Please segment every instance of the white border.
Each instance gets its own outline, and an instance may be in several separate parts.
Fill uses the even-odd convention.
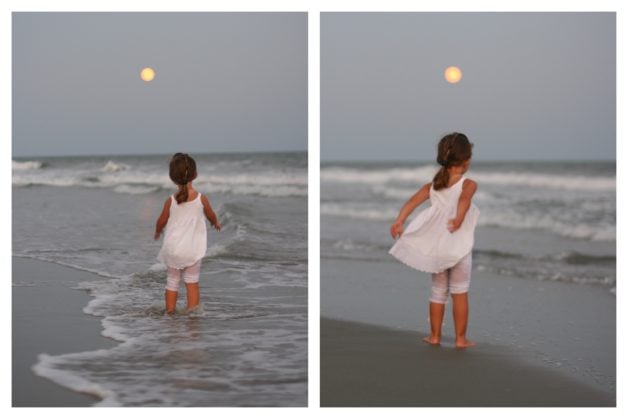
[[[308,406],[319,406],[320,394],[319,368],[320,362],[319,338],[320,334],[320,203],[320,69],[319,61],[320,39],[319,13],[308,13],[308,85],[308,158],[309,162],[308,173],[308,241],[308,292],[309,296],[308,303],[308,347]]]
[[[319,73],[319,53],[320,47],[319,12],[336,11],[543,11],[618,11],[617,75],[617,163],[618,187],[617,214],[618,276],[617,299],[621,300],[625,268],[623,260],[625,227],[621,214],[626,214],[625,187],[626,172],[622,166],[625,161],[624,128],[626,87],[619,75],[626,74],[625,56],[626,38],[625,28],[626,24],[625,7],[621,1],[563,1],[549,0],[473,1],[453,0],[427,1],[321,0],[211,1],[174,1],[157,0],[149,2],[113,0],[109,1],[97,0],[88,2],[75,0],[47,1],[24,1],[11,0],[3,2],[3,14],[0,23],[2,38],[0,49],[4,64],[10,62],[6,58],[11,56],[11,11],[287,11],[308,12],[308,42],[309,48],[308,69],[309,103],[308,107],[309,181],[308,215],[309,295],[309,361],[309,408],[265,409],[261,408],[239,409],[216,408],[208,412],[190,412],[194,414],[208,414],[221,416],[244,415],[283,417],[298,415],[302,417],[341,417],[354,416],[376,417],[393,414],[398,417],[414,417],[418,414],[439,415],[445,413],[487,417],[542,415],[568,414],[582,417],[595,415],[618,417],[626,414],[624,400],[618,396],[624,393],[626,340],[625,331],[626,305],[618,301],[618,346],[617,355],[618,375],[617,379],[618,409],[563,409],[559,412],[554,409],[536,409],[532,411],[517,409],[475,409],[462,411],[447,409],[344,409],[319,408],[319,317],[320,311],[319,276],[320,272],[319,163],[320,150],[319,131]],[[11,155],[11,66],[6,64],[2,67],[3,116],[1,150],[7,160]],[[8,415],[17,417],[41,413],[41,410],[11,408],[11,378],[5,365],[2,384],[2,403]],[[2,263],[10,267],[11,232],[9,227],[2,240]],[[10,337],[11,306],[3,303],[2,317],[5,340]],[[2,196],[11,196],[9,161],[3,168]],[[137,412],[162,417],[188,413],[154,408],[149,412]],[[85,415],[84,409],[55,409],[65,416]],[[4,225],[11,225],[11,204],[2,206]],[[5,343],[2,347],[2,359],[8,363],[11,355],[11,345]],[[98,416],[110,415],[109,411],[93,408],[88,414]],[[116,410],[115,415],[135,414],[135,410]],[[5,290],[10,293],[10,279],[5,277]]]

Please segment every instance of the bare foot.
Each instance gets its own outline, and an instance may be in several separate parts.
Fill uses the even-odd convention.
[[[431,345],[440,345],[440,339],[435,337],[430,336],[428,336],[424,338],[423,337],[423,341]]]
[[[195,314],[201,312],[201,307],[200,305],[196,305],[192,307],[187,307],[185,310],[185,314]]]
[[[472,341],[465,339],[461,339],[463,340],[456,340],[456,344],[455,345],[457,349],[462,349],[474,346],[476,345],[476,343]]]

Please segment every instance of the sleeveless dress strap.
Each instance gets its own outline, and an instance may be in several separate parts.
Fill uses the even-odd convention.
[[[459,184],[460,189],[462,189],[464,185],[464,183],[467,178],[464,175],[462,176],[461,177],[457,183],[458,184]],[[456,186],[458,186],[457,184]]]

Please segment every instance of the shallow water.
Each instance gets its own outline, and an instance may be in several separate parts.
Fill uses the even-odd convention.
[[[307,159],[303,153],[196,156],[199,175],[194,187],[208,195],[223,227],[222,232],[208,231],[208,254],[203,260],[200,279],[201,309],[185,314],[185,289],[181,285],[177,315],[163,315],[165,267],[155,260],[161,243],[152,240],[155,220],[173,188],[167,176],[168,156],[60,158],[42,159],[14,163],[13,192],[13,247],[15,255],[50,261],[104,275],[101,281],[79,284],[94,297],[84,311],[103,318],[104,335],[121,342],[112,349],[42,358],[35,371],[73,389],[100,395],[103,405],[153,406],[304,406],[307,402]]]
[[[466,176],[479,183],[474,202],[481,211],[474,250],[474,264],[477,269],[515,276],[550,281],[562,281],[577,284],[597,284],[614,293],[616,278],[616,200],[614,163],[543,163],[474,163]],[[435,175],[437,167],[432,164],[385,163],[341,164],[325,164],[321,169],[321,258],[375,259],[389,260],[387,252],[392,244],[388,229],[404,202]],[[428,206],[429,202],[424,204],[409,217],[408,222],[421,210]]]

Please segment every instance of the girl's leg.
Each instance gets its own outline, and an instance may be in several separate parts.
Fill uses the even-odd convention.
[[[442,327],[445,310],[445,304],[447,300],[448,294],[449,271],[445,271],[437,274],[432,274],[432,294],[430,298],[430,322],[431,332],[430,336],[424,338],[424,341],[431,344],[436,345],[440,344],[442,332]]]
[[[176,291],[172,291],[167,289],[165,293],[165,298],[166,312],[169,314],[173,314],[175,311],[177,298],[178,296],[178,292]]]
[[[198,283],[186,283],[187,293],[187,309],[189,310],[194,308],[198,306],[200,301],[199,291],[199,287]]]
[[[178,288],[180,279],[181,271],[176,268],[168,267],[167,274],[167,281],[165,295],[165,301],[166,311],[168,314],[172,314],[175,312],[177,299],[178,295]]]
[[[466,338],[466,333],[468,321],[468,293],[464,293],[462,294],[452,294],[453,304],[453,310],[454,324],[456,335],[456,348],[463,348],[476,345],[475,343]]]
[[[431,332],[430,336],[424,338],[423,340],[428,343],[435,345],[440,344],[441,334],[442,336],[442,325],[444,317],[445,309],[445,304],[430,302],[430,320]]]
[[[471,276],[471,265],[472,267],[471,252],[455,266],[451,270],[451,280],[450,284],[453,303],[453,309],[454,325],[456,336],[456,348],[465,348],[476,344],[466,338],[466,334],[469,314],[468,293]]]
[[[188,267],[183,270],[183,279],[186,285],[187,293],[187,309],[190,310],[198,306],[200,302],[199,281],[201,265],[201,259],[193,265]]]

